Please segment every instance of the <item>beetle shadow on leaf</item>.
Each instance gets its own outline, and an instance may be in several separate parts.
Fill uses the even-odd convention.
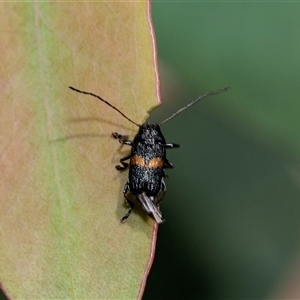
[[[120,124],[113,121],[113,119],[107,119],[95,117],[84,117],[82,118],[73,118],[68,120],[69,123],[76,123],[76,124],[89,122],[93,122],[107,124],[112,125],[112,127],[120,127]],[[123,122],[122,125],[122,131],[127,132],[132,131],[132,128],[128,127],[129,126],[124,126]]]
[[[111,131],[104,134],[96,133],[78,133],[65,135],[65,136],[60,138],[52,139],[48,142],[62,142],[70,139],[87,138],[95,138],[106,137],[112,134],[113,130],[113,128]],[[84,123],[92,122],[109,124],[113,127],[116,127],[120,125],[116,123],[115,122],[103,119],[93,117],[89,117],[87,118],[76,118],[70,119],[66,122],[69,123],[73,123],[77,124]],[[129,128],[127,128],[122,125],[122,130],[129,132],[133,130]]]
[[[60,138],[54,139],[49,141],[50,143],[59,142],[68,141],[66,140],[81,138],[95,138],[106,137],[106,135],[102,134],[73,134],[75,135],[71,135]]]

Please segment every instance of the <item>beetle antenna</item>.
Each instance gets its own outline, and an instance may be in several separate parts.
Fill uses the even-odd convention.
[[[227,87],[214,91],[204,94],[199,97],[184,107],[180,109],[176,112],[174,113],[169,117],[160,123],[158,124],[161,125],[167,122],[172,119],[179,114],[193,105],[200,101],[209,96],[215,95],[228,90],[229,88],[230,87]]]
[[[99,96],[93,93],[80,90],[77,89],[73,87],[69,86],[70,89],[76,91],[76,92],[84,94],[93,96],[93,97],[97,98],[108,105],[109,106],[118,112],[129,121],[139,127],[141,126],[141,125],[135,122],[128,117],[118,109],[107,101]]]

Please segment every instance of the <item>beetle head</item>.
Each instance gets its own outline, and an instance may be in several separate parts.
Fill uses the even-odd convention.
[[[137,135],[136,137],[142,140],[143,142],[151,144],[164,143],[165,143],[165,141],[161,131],[159,125],[155,123],[146,123],[141,125]]]

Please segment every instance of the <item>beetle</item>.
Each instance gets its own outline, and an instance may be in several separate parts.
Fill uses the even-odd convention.
[[[129,194],[133,195],[136,200],[147,213],[152,218],[159,224],[164,222],[159,205],[166,191],[166,185],[164,179],[166,176],[164,169],[173,168],[173,164],[166,158],[166,149],[171,148],[178,148],[180,144],[170,143],[166,143],[165,139],[161,131],[160,126],[173,118],[199,101],[209,96],[218,94],[229,89],[228,87],[204,94],[177,111],[160,123],[149,123],[139,124],[133,121],[117,108],[106,100],[93,93],[80,90],[73,87],[69,86],[70,89],[79,93],[92,96],[103,102],[118,112],[129,121],[139,127],[139,129],[133,140],[128,140],[127,137],[116,132],[112,133],[113,138],[118,139],[120,144],[131,146],[131,152],[120,159],[120,165],[115,166],[117,170],[122,171],[129,169],[128,179],[124,187],[123,193],[125,200],[130,207],[128,211],[119,221],[125,222],[133,211],[134,206],[134,202],[129,198]],[[129,160],[129,163],[124,161]]]

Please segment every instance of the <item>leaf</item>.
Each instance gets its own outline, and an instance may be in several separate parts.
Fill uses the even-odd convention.
[[[148,110],[157,104],[158,93],[154,43],[148,1],[131,3],[101,2],[66,3],[59,2],[1,3],[1,36],[2,56],[0,73],[1,91],[0,134],[1,138],[0,229],[0,280],[4,291],[11,298],[26,299],[131,299],[141,297],[149,269],[152,263],[157,228],[146,215],[138,210],[133,213],[126,224],[120,224],[119,219],[127,212],[122,193],[127,173],[120,174],[114,167],[122,156],[126,155],[130,149],[119,145],[111,136],[111,132],[119,132],[133,137],[137,128],[108,106],[94,98],[71,91],[69,85],[98,94],[110,102],[135,121],[141,123],[146,119]]]

